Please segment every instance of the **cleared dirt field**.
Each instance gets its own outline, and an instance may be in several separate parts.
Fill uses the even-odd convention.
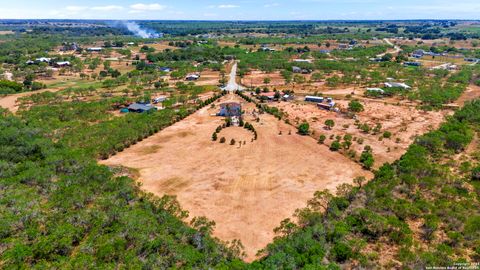
[[[478,86],[474,84],[470,84],[463,93],[460,97],[455,103],[461,106],[462,106],[467,102],[475,99],[480,98],[480,86]]]
[[[198,80],[194,82],[196,86],[197,85],[201,86],[210,85],[218,85],[220,80],[221,76],[219,71],[213,71],[208,70],[201,72],[201,76]]]
[[[256,87],[273,86],[280,86],[285,85],[285,81],[283,77],[281,76],[280,72],[266,73],[265,73],[261,71],[254,70],[245,75],[241,80],[241,84],[245,85],[246,86]],[[271,81],[267,84],[263,83],[265,78],[270,78]]]
[[[144,190],[159,195],[167,194],[176,195],[183,208],[189,211],[192,216],[204,216],[216,222],[214,235],[223,240],[240,239],[245,247],[248,261],[253,260],[257,251],[265,247],[274,237],[273,229],[279,225],[282,220],[291,216],[297,208],[303,207],[315,191],[325,189],[335,190],[337,186],[343,183],[351,183],[354,177],[362,175],[371,178],[371,173],[363,170],[359,166],[340,154],[331,152],[325,146],[317,144],[313,138],[295,134],[295,128],[277,120],[271,115],[263,114],[259,116],[260,122],[253,122],[254,105],[243,103],[247,121],[253,124],[258,133],[258,140],[251,142],[252,135],[241,128],[229,128],[222,130],[218,137],[226,137],[226,144],[211,141],[211,136],[216,127],[224,122],[223,118],[211,115],[216,113],[218,108],[204,108],[183,120],[101,163],[108,165],[120,165],[136,169]],[[221,102],[234,100],[241,101],[237,96],[230,95],[223,98]],[[238,142],[234,145],[228,144],[233,137]],[[238,141],[246,141],[245,145],[239,146]]]
[[[327,86],[325,79],[330,77],[337,76],[341,77],[344,76],[340,73],[334,73],[326,75],[324,79],[320,81],[315,81],[311,80],[313,74],[294,74],[294,76],[301,76],[305,78],[305,82],[301,83],[290,82],[288,85],[285,80],[279,71],[268,73],[258,70],[252,70],[243,77],[240,81],[242,85],[249,87],[261,87],[259,88],[268,87],[271,89],[284,90],[293,90],[297,93],[306,94],[310,94],[316,92],[326,93],[329,92],[339,92],[336,94],[341,94],[341,90]],[[349,94],[355,89],[351,86],[345,86],[343,93],[345,94]],[[263,83],[265,78],[270,78],[271,81],[267,84]]]
[[[408,147],[413,141],[416,135],[421,135],[432,129],[437,128],[444,120],[445,115],[450,113],[446,111],[440,112],[425,112],[417,110],[414,106],[404,104],[400,106],[391,104],[387,104],[380,100],[362,100],[365,110],[357,114],[357,118],[361,124],[366,123],[372,128],[379,122],[382,126],[381,131],[377,134],[373,134],[371,130],[368,134],[363,132],[355,126],[355,120],[350,118],[345,117],[338,113],[317,108],[315,103],[297,102],[293,103],[289,102],[270,103],[287,113],[289,118],[292,123],[298,124],[305,120],[310,123],[311,128],[315,131],[314,137],[317,138],[323,133],[327,138],[325,144],[329,146],[334,139],[330,139],[331,134],[335,136],[349,134],[356,138],[361,138],[365,141],[361,144],[354,141],[350,149],[355,150],[358,158],[365,145],[371,145],[375,159],[375,167],[379,167],[386,162],[393,162],[402,156]],[[333,119],[336,125],[330,130],[326,129],[324,124],[326,119]],[[384,131],[390,131],[392,135],[391,139],[386,139],[378,140]],[[348,108],[348,100],[336,100],[339,107]]]

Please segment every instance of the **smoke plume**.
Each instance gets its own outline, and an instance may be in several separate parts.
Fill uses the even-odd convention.
[[[143,38],[158,38],[162,36],[162,34],[160,33],[158,33],[152,30],[143,29],[140,25],[135,22],[122,22],[125,27],[131,32],[137,36]]]

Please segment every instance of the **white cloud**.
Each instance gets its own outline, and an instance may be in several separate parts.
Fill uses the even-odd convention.
[[[241,6],[230,4],[222,4],[220,5],[211,5],[207,7],[210,8],[214,8],[225,9],[238,8]]]
[[[115,11],[122,10],[123,8],[122,6],[114,5],[110,5],[106,6],[97,6],[91,7],[91,10],[102,11]]]
[[[265,4],[264,7],[266,8],[275,7],[279,6],[279,3],[271,3],[269,4]]]
[[[226,9],[227,8],[236,8],[240,7],[238,5],[228,4],[221,4],[223,5],[219,5],[218,8]]]
[[[82,11],[88,9],[88,7],[82,6],[68,6],[65,8],[67,11],[76,12]]]
[[[158,11],[163,10],[167,7],[166,6],[158,4],[159,3],[152,4],[148,4],[138,3],[130,6],[130,8],[134,11]]]

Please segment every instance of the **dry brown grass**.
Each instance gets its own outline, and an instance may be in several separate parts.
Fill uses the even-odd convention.
[[[241,128],[227,128],[218,135],[226,138],[226,144],[211,141],[211,136],[216,127],[223,123],[224,119],[211,115],[217,112],[218,108],[204,108],[183,120],[101,163],[109,165],[121,165],[138,169],[140,175],[138,179],[143,185],[143,189],[158,195],[169,194],[176,195],[183,208],[189,211],[192,216],[204,216],[216,222],[215,236],[223,240],[240,239],[246,248],[247,260],[253,260],[257,251],[271,242],[274,236],[273,229],[279,225],[281,220],[291,216],[297,208],[303,207],[315,191],[323,189],[335,190],[337,186],[343,183],[351,183],[354,177],[362,175],[370,178],[372,173],[362,170],[360,166],[337,153],[333,153],[310,137],[295,134],[295,128],[277,120],[272,115],[262,114],[259,122],[255,122],[251,112],[256,108],[253,104],[244,103],[243,107],[246,111],[246,120],[254,125],[258,133],[258,140],[251,142],[251,133]],[[238,97],[231,95],[221,99],[239,101]],[[234,145],[228,144],[233,137],[238,142]],[[150,153],[154,146],[159,146],[157,151]],[[238,141],[246,141],[245,145],[239,146]]]

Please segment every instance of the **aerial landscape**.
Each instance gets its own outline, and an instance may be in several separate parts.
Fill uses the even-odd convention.
[[[7,2],[0,7],[0,269],[480,269],[480,16],[480,3],[470,0],[449,1],[435,0],[398,2],[341,0],[332,3],[319,0],[279,1],[175,1],[46,1]]]

